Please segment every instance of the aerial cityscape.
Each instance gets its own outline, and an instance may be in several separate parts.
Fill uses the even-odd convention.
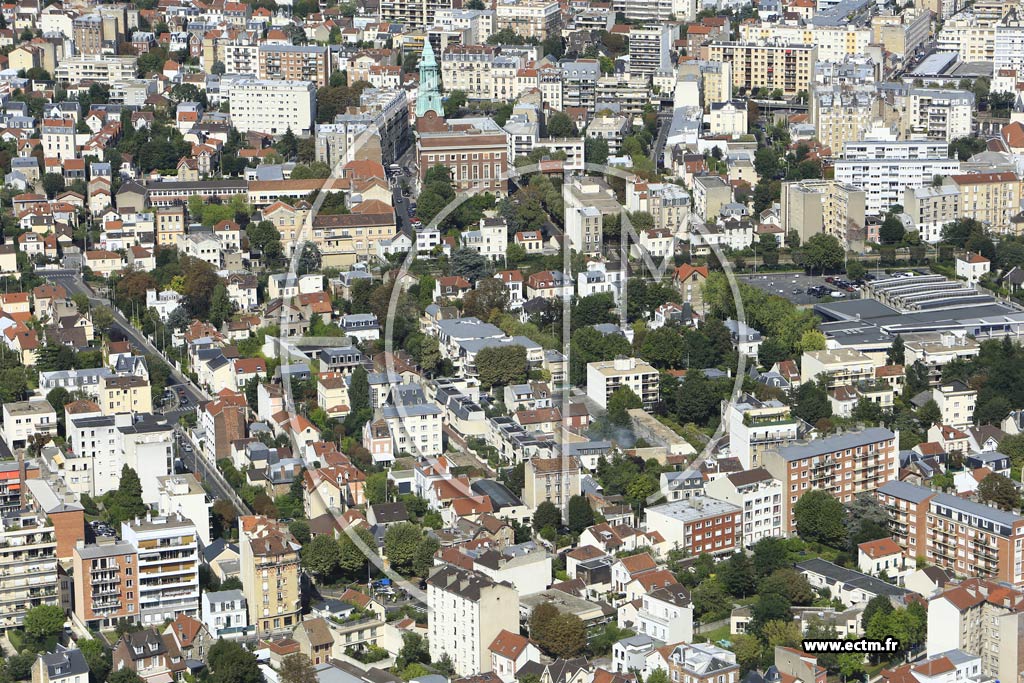
[[[1024,683],[1024,4],[1015,0],[347,0],[10,0],[0,13],[0,683]]]

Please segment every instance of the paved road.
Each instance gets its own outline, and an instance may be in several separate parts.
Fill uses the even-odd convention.
[[[171,377],[176,385],[181,385],[193,408],[211,398],[183,374],[137,329],[114,307],[110,306],[114,320],[110,335],[128,340],[138,350],[164,358],[170,369]],[[249,514],[249,510],[217,469],[214,463],[207,462],[205,458],[198,456],[198,446],[180,427],[175,430],[190,442],[193,449],[190,469],[209,485],[216,497],[230,500],[240,514]],[[93,304],[109,305],[108,301],[97,296],[89,286],[85,284],[77,272],[71,270],[49,271],[46,276],[53,282],[62,285],[72,294],[80,293],[86,295]],[[172,410],[164,414],[173,422],[186,410]],[[182,449],[178,450],[187,467],[189,462],[184,459],[189,454]]]
[[[657,135],[652,150],[652,159],[655,163],[657,168],[664,168],[663,155],[674,112],[672,109],[667,111],[659,112],[657,119]]]
[[[208,485],[211,493],[215,499],[224,499],[230,501],[240,514],[250,514],[248,507],[233,488],[228,484],[215,465],[209,462],[207,458],[201,455],[199,446],[184,429],[177,427],[175,429],[179,443],[178,453],[185,467],[196,474],[200,479]],[[191,450],[181,447],[187,445]]]

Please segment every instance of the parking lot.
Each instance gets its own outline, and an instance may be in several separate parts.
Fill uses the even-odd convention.
[[[772,294],[782,296],[798,305],[810,305],[829,298],[841,299],[858,298],[858,292],[845,292],[835,286],[825,282],[824,276],[818,275],[811,276],[800,272],[790,273],[772,273],[740,276],[740,280]],[[822,287],[831,292],[841,292],[843,297],[832,297],[827,293],[822,297],[818,297],[808,294],[807,290],[814,287]]]

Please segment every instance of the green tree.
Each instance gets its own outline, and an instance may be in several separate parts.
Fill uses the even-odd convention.
[[[338,543],[339,552],[338,557],[338,567],[346,578],[353,579],[364,575],[364,570],[369,559],[363,548],[346,532],[339,538]],[[375,536],[366,527],[357,526],[354,532],[361,544],[373,553],[377,547]]]
[[[695,614],[702,622],[708,622],[727,617],[732,607],[729,597],[721,582],[717,578],[713,577],[702,580],[693,590],[692,595]]]
[[[537,508],[533,516],[533,528],[538,531],[548,527],[552,527],[556,529],[561,525],[562,519],[561,511],[555,505],[549,501],[543,501]]]
[[[1024,466],[1024,434],[1018,434],[1016,435],[1009,435],[1003,438],[999,443],[999,451],[1003,453],[1009,457],[1013,466],[1017,468]]]
[[[287,161],[294,160],[297,154],[298,148],[298,140],[289,126],[286,131],[274,146],[278,153]]]
[[[387,502],[388,498],[389,485],[388,474],[385,472],[377,472],[368,475],[364,484],[364,489],[367,500],[369,504],[378,504]]]
[[[629,410],[642,408],[642,400],[628,387],[624,386],[615,390],[608,399],[607,406],[607,416],[610,423],[617,426],[628,426],[630,423]]]
[[[366,370],[361,365],[354,368],[351,378],[349,389],[349,395],[350,407],[353,413],[370,408],[370,400],[369,385]]]
[[[128,668],[122,668],[110,674],[107,679],[107,683],[143,683],[143,680],[139,674]]]
[[[773,652],[776,647],[783,647],[798,648],[801,642],[802,636],[801,630],[799,624],[791,620],[774,620],[766,623],[761,630],[762,637],[768,650]]]
[[[804,265],[812,272],[816,271],[821,272],[838,269],[843,262],[844,254],[842,246],[834,235],[823,233],[817,233],[809,238],[803,248]]]
[[[62,632],[65,619],[64,611],[57,605],[39,605],[29,609],[24,615],[23,628],[26,634],[38,642],[43,641]]]
[[[843,548],[846,536],[845,510],[840,502],[828,492],[821,490],[812,490],[803,494],[794,506],[794,514],[798,535],[804,540],[821,543],[836,548]]]
[[[467,101],[467,96],[465,92],[461,90],[452,90],[445,99],[443,104],[444,110],[445,117],[451,117],[466,105]]]
[[[978,494],[981,501],[987,504],[991,504],[1003,510],[1011,510],[1021,507],[1021,496],[1013,481],[1006,476],[996,473],[990,473],[978,484]]]
[[[902,241],[905,231],[903,224],[894,214],[890,213],[886,217],[879,228],[879,239],[884,244],[897,244]]]
[[[870,624],[876,613],[881,613],[886,614],[891,613],[894,609],[888,596],[880,595],[869,600],[864,609],[862,616],[863,624]]]
[[[746,632],[756,634],[763,639],[763,630],[766,625],[774,621],[790,622],[792,618],[791,605],[785,597],[777,593],[759,594],[751,609],[751,619]]]
[[[547,126],[548,136],[552,138],[564,138],[575,137],[578,133],[575,125],[572,121],[569,116],[562,112],[555,112],[548,117]]]
[[[718,577],[729,594],[737,598],[744,598],[752,594],[756,586],[755,579],[756,575],[752,559],[745,552],[739,552],[732,555],[725,561],[719,564]]]
[[[452,254],[450,265],[452,275],[462,276],[472,283],[490,274],[491,265],[487,258],[474,249],[464,248],[458,250]]]
[[[489,347],[482,349],[476,354],[475,363],[478,370],[481,385],[485,388],[520,383],[525,381],[528,369],[527,354],[525,347],[518,345],[499,347]]]
[[[807,330],[802,333],[798,347],[798,349],[801,353],[811,351],[824,350],[826,347],[826,339],[823,333],[818,330]]]
[[[297,652],[284,658],[281,663],[281,667],[279,673],[281,683],[317,683],[318,679],[315,669],[309,657],[303,653]]]
[[[958,218],[953,221],[944,225],[941,232],[941,236],[942,242],[949,244],[957,248],[964,248],[971,236],[984,235],[984,228],[982,224],[976,220],[971,218]]]
[[[71,402],[71,396],[67,390],[62,387],[56,387],[48,392],[46,396],[46,400],[54,409],[57,415],[58,421],[63,422],[65,414],[64,407]]]
[[[406,522],[402,522],[388,528],[384,537],[384,551],[391,567],[400,572],[407,573],[413,569],[417,556],[417,548],[424,539],[421,530],[416,525]]]
[[[729,637],[732,641],[732,649],[736,656],[737,662],[741,668],[741,673],[745,674],[750,671],[756,670],[759,666],[763,656],[763,647],[760,640],[756,637],[752,635],[744,633]]]
[[[847,264],[847,278],[852,281],[862,281],[867,274],[867,269],[861,261],[853,260]]]
[[[440,548],[440,544],[438,540],[431,536],[427,536],[417,546],[415,556],[413,560],[413,571],[416,576],[425,577],[429,574],[431,569],[434,565],[434,556]]]
[[[339,569],[340,551],[338,543],[329,535],[320,535],[313,538],[302,547],[301,554],[302,567],[322,580],[331,577]]]
[[[263,675],[259,668],[256,656],[236,641],[220,639],[209,650],[207,662],[213,683],[264,683]]]
[[[903,365],[905,362],[905,344],[901,335],[897,334],[887,354],[887,363],[891,365]]]
[[[758,587],[759,594],[776,593],[784,596],[792,605],[807,606],[811,604],[817,596],[814,590],[805,577],[794,569],[789,567],[785,567],[775,570],[772,574],[761,581]]]
[[[79,640],[78,646],[88,666],[90,683],[106,683],[112,668],[112,655],[101,640],[97,639]]]
[[[311,531],[308,521],[304,519],[297,519],[288,524],[289,531],[295,539],[300,545],[304,545],[311,540]]]
[[[148,508],[142,500],[142,486],[137,472],[126,464],[122,467],[118,489],[107,495],[109,502],[107,509],[111,523],[116,524],[138,517],[144,517]]]
[[[479,280],[476,288],[465,294],[463,298],[462,310],[463,316],[477,317],[483,320],[488,320],[494,312],[502,313],[507,308],[509,301],[509,291],[499,278],[484,278]]]
[[[816,424],[819,420],[831,417],[832,413],[832,407],[825,390],[818,382],[808,381],[801,384],[792,394],[792,410],[794,414],[812,425]]]
[[[574,533],[579,534],[595,523],[595,518],[593,509],[585,496],[572,496],[569,501],[568,506],[568,528]]]
[[[62,174],[56,173],[45,173],[42,179],[43,188],[48,198],[52,199],[59,193],[64,191],[66,187],[65,180]]]
[[[214,287],[210,302],[209,315],[209,321],[215,328],[220,328],[224,322],[230,319],[233,313],[234,305],[228,294],[227,290],[223,283],[219,283]]]
[[[603,165],[607,164],[609,153],[609,147],[607,141],[602,138],[597,138],[587,137],[584,142],[584,146],[585,162],[590,164]]]

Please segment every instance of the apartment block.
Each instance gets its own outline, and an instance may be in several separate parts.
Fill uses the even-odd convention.
[[[645,634],[657,640],[668,643],[691,642],[694,636],[693,623],[693,606],[690,593],[682,584],[674,584],[655,589],[643,596],[641,606],[637,613],[637,629],[640,634]]]
[[[832,87],[815,87],[810,100],[810,119],[815,128],[817,138],[822,145],[836,151],[842,150],[845,143],[862,140],[875,118],[877,102],[873,88],[866,88],[836,85]]]
[[[249,624],[255,626],[258,634],[264,637],[273,634],[290,633],[301,619],[301,597],[299,571],[299,546],[285,525],[276,520],[261,516],[241,516],[239,520],[239,563],[242,586],[249,612]]]
[[[573,456],[561,458],[532,458],[525,463],[523,501],[530,510],[534,510],[544,501],[550,502],[566,515],[569,499],[581,494],[581,478],[579,461]]]
[[[832,235],[848,248],[857,248],[865,240],[866,210],[866,192],[861,186],[831,180],[806,180],[782,183],[781,208],[782,229],[787,232],[794,230],[798,232],[802,243],[815,234],[823,233]]]
[[[977,392],[958,379],[953,381],[941,383],[932,390],[932,395],[941,412],[941,423],[962,430],[966,429],[972,425],[977,398]]]
[[[72,22],[72,38],[74,43],[75,51],[78,55],[99,55],[103,52],[104,44],[103,18],[97,14],[77,16]],[[115,50],[117,45],[110,45]]]
[[[739,400],[726,402],[724,419],[728,425],[730,455],[739,459],[745,471],[761,467],[763,452],[800,439],[803,431],[802,421],[792,414],[790,406],[777,400],[762,401],[749,394],[744,394]]]
[[[449,0],[383,0],[380,4],[380,21],[409,26],[430,26],[434,25],[436,17],[439,11],[452,9],[453,3]]]
[[[879,503],[888,513],[889,528],[893,538],[907,553],[915,557],[925,558],[927,540],[926,525],[929,502],[936,493],[930,489],[901,481],[890,481],[878,488],[874,494]]]
[[[103,414],[108,416],[126,413],[152,413],[151,385],[147,379],[134,375],[105,376],[101,380],[98,395],[98,403]]]
[[[1024,517],[950,494],[938,493],[929,500],[925,521],[925,528],[927,533],[925,558],[929,562],[963,576],[986,578],[1024,586]]]
[[[681,643],[672,648],[668,654],[669,676],[672,681],[685,681],[689,683],[737,683],[740,679],[740,668],[733,652],[709,643],[695,644]]]
[[[733,504],[742,509],[742,516],[740,533],[743,546],[750,547],[762,538],[783,536],[783,490],[781,482],[773,478],[769,472],[761,467],[717,477],[705,484],[705,491],[710,497]]]
[[[906,106],[903,117],[903,127],[909,136],[914,137],[939,138],[951,141],[957,138],[970,136],[972,132],[972,118],[975,108],[975,98],[973,92],[928,88],[912,88],[906,98]]]
[[[138,553],[138,577],[137,590],[141,623],[145,626],[161,624],[182,614],[199,619],[199,566],[197,533],[195,525],[189,520],[178,515],[155,517],[150,515],[145,519],[136,519],[122,523],[122,538],[136,548]]]
[[[1013,69],[1020,73],[1024,73],[1024,17],[1018,7],[1011,7],[995,26],[995,32],[993,56],[994,73],[1007,69]]]
[[[137,56],[93,55],[86,55],[77,57],[64,59],[59,64],[54,75],[55,79],[63,84],[79,83],[85,80],[89,80],[110,85],[114,83],[135,79],[137,70]]]
[[[713,554],[731,553],[740,547],[741,537],[742,509],[737,505],[713,498],[701,496],[694,496],[687,499],[646,508],[646,531],[659,533],[673,548],[685,551],[689,557],[704,553]]]
[[[877,140],[865,140],[855,143],[845,143],[843,158],[835,161],[835,180],[847,184],[862,188],[865,192],[865,209],[868,214],[882,215],[893,205],[900,201],[906,189],[920,187],[931,184],[936,176],[952,175],[959,171],[960,164],[958,160],[948,158],[948,147],[946,141],[898,141],[890,139]]]
[[[157,246],[177,246],[180,239],[184,237],[187,218],[186,208],[183,204],[178,206],[161,207],[154,210],[154,220]]]
[[[868,46],[872,41],[872,32],[870,28],[852,23],[837,25],[818,25],[811,23],[805,24],[761,21],[750,22],[744,21],[739,23],[739,39],[745,43],[777,43],[781,44],[815,46],[818,51],[817,59],[829,62],[842,62],[846,57],[865,54]]]
[[[313,132],[313,125],[316,119],[316,85],[308,80],[280,80],[263,79],[242,81],[231,86],[230,111],[232,124],[242,133],[253,131],[280,135],[290,130],[296,135],[308,135]],[[274,102],[276,106],[268,107],[267,102]]]
[[[950,217],[960,216],[961,195],[959,187],[951,181],[938,186],[932,185],[904,189],[903,200],[904,212],[908,215],[923,241],[930,243],[935,243],[941,240],[941,232],[944,225],[950,221]]]
[[[960,212],[957,216],[975,219],[996,233],[1013,233],[1019,229],[1013,220],[1020,212],[1020,203],[1023,196],[1021,179],[1013,172],[1000,172],[996,173],[975,173],[951,175],[944,183],[953,185],[960,193]]]
[[[660,375],[654,367],[641,359],[633,358],[618,358],[611,361],[600,361],[587,364],[587,396],[602,408],[607,408],[608,400],[614,392],[620,388],[628,388],[641,400],[645,409],[651,410],[660,399]]]
[[[74,583],[74,617],[79,623],[96,630],[113,628],[122,618],[133,623],[138,621],[138,603],[137,582],[139,578],[137,568],[137,550],[131,543],[111,537],[100,537],[95,544],[86,545],[83,541],[76,545],[72,560]]]
[[[304,46],[277,44],[261,44],[258,50],[258,75],[260,80],[299,81],[307,81],[313,83],[316,88],[326,87],[329,83],[332,71],[330,53],[328,47],[309,45]],[[236,97],[232,89],[232,100]]]
[[[441,76],[447,90],[457,89],[465,92],[468,99],[475,100],[494,100],[494,83],[492,72],[494,59],[498,53],[496,47],[488,45],[451,45],[443,52],[441,58]]]
[[[66,469],[65,480],[70,488],[79,493],[87,493],[92,496],[99,496],[118,487],[121,467],[120,451],[117,446],[117,430],[115,417],[102,415],[98,405],[85,401],[77,401],[66,411],[65,422],[67,443],[76,457],[69,459]]]
[[[441,123],[439,130],[421,131],[416,142],[421,182],[429,169],[437,165],[446,166],[451,172],[453,183],[457,191],[479,190],[492,192],[502,197],[508,192],[507,175],[509,157],[508,134],[490,118],[466,118]]]
[[[824,374],[828,390],[843,386],[855,385],[861,382],[868,382],[874,379],[874,363],[869,355],[856,350],[842,348],[838,349],[803,352],[801,360],[801,383],[818,380]]]
[[[159,501],[157,507],[160,516],[165,517],[179,516],[195,524],[197,535],[205,548],[212,542],[210,531],[210,513],[212,502],[196,475],[191,473],[162,476],[158,478]]]
[[[519,598],[516,590],[506,583],[496,583],[483,575],[451,565],[443,565],[434,572],[427,581],[427,603],[431,616],[428,626],[428,639],[431,659],[437,661],[447,653],[458,676],[468,676],[491,671],[491,658],[488,648],[502,631],[519,632]]]
[[[885,45],[887,50],[901,57],[914,54],[931,35],[931,20],[932,16],[929,12],[914,8],[908,8],[897,14],[882,14],[873,16],[871,20],[872,34],[872,43]]]
[[[5,443],[11,451],[27,447],[32,439],[37,436],[44,437],[57,435],[57,422],[55,410],[46,400],[36,400],[3,403],[3,432]]]
[[[817,46],[776,43],[738,42],[725,41],[711,43],[702,49],[702,56],[709,61],[730,63],[734,87],[749,90],[757,88],[782,91],[785,96],[795,95],[801,91],[809,91],[818,52]]]
[[[942,25],[936,39],[936,47],[938,51],[956,53],[961,60],[967,62],[990,62],[994,60],[995,51],[996,29],[994,21],[980,16],[973,11],[968,9],[948,18]]]
[[[955,586],[947,588],[928,601],[928,623],[927,656],[933,657],[953,649],[958,649],[981,658],[982,674],[1003,681],[1015,681],[1024,669],[1024,642],[1019,635],[1024,629],[1024,592],[1009,588],[1001,583],[981,578],[970,578]]]
[[[671,69],[671,55],[672,45],[677,36],[677,28],[666,25],[631,26],[628,37],[629,63],[629,73],[633,75],[652,76],[657,72]]]
[[[803,494],[811,490],[825,490],[844,503],[851,502],[858,493],[873,491],[899,475],[898,434],[887,429],[878,427],[865,429],[783,446],[764,454],[764,468],[782,483],[784,492],[783,532],[787,535],[795,531],[794,506]]]
[[[521,36],[542,41],[550,36],[559,35],[561,23],[561,9],[557,0],[498,0],[494,6],[495,12],[495,21],[498,30],[509,29]]]
[[[0,521],[0,602],[3,606],[3,613],[0,617],[0,631],[21,626],[27,611],[38,605],[59,605],[57,542],[54,524],[33,500],[30,505],[20,510],[4,515]]]

